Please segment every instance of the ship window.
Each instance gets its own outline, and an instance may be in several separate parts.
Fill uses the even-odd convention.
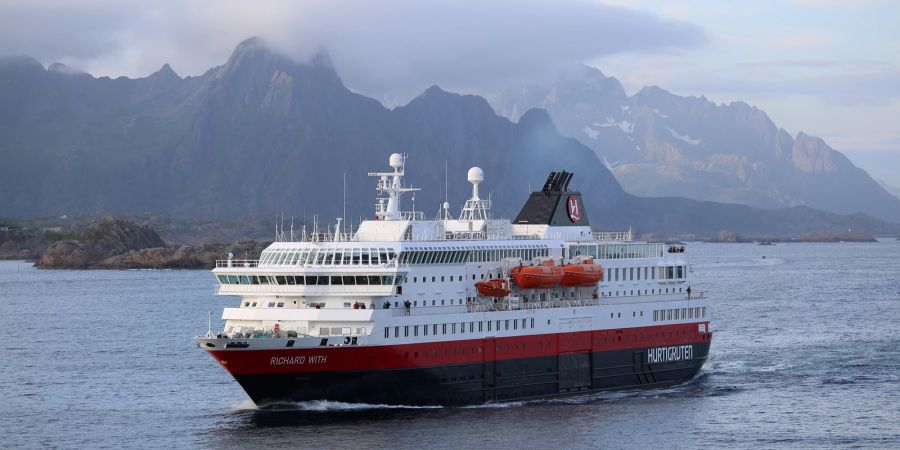
[[[409,326],[407,325],[408,326],[404,326],[404,337],[408,337],[409,335]]]
[[[267,307],[271,307],[270,308],[275,306],[275,302],[269,302],[267,305]]]
[[[368,284],[371,285],[381,285],[381,277],[377,276],[370,275],[369,277],[368,275]]]
[[[416,283],[417,281],[417,277],[414,277],[413,283]]]
[[[437,335],[438,334],[437,329],[438,331],[437,324],[433,324],[433,335]]]
[[[446,335],[447,333],[447,324],[442,324],[442,334]]]
[[[399,326],[395,326],[394,329],[394,337],[397,338],[399,337]]]
[[[479,332],[483,332],[483,321],[479,321],[478,324],[478,330]]]
[[[501,322],[500,320],[496,320],[496,331],[501,331]]]
[[[445,305],[445,301],[443,298],[441,301],[441,305],[443,306]]]
[[[389,329],[390,328],[386,327],[384,329],[384,336],[385,338],[389,338]]]
[[[509,330],[509,320],[505,320],[505,330]]]
[[[277,305],[277,307],[284,307],[284,302],[278,302]]]
[[[428,336],[429,332],[429,326],[427,325],[423,325],[423,334],[424,336]]]
[[[474,322],[470,322],[469,325],[469,331],[470,333],[474,332]]]
[[[706,307],[702,307],[701,312],[702,310],[702,315],[700,316],[705,317],[706,317]]]
[[[670,309],[668,309],[666,313],[666,320],[672,320],[673,316],[673,311]]]
[[[434,276],[432,276],[432,280],[430,281],[434,282],[436,281],[436,277]]]
[[[217,277],[221,285],[222,284],[228,284],[228,281],[227,276],[223,275],[218,275]]]
[[[456,334],[457,325],[456,323],[452,323],[451,325],[452,329],[452,331],[451,329],[452,334]]]
[[[487,321],[487,331],[490,332],[492,331],[492,321]]]
[[[243,306],[246,307],[250,306],[249,305],[249,302],[244,302]]]

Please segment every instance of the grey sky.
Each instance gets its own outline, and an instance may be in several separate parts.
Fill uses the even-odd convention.
[[[488,89],[519,79],[535,79],[564,66],[619,52],[668,52],[704,44],[705,38],[701,28],[681,20],[664,20],[652,13],[587,1],[565,0],[550,2],[507,0],[492,2],[395,0],[387,2],[355,1],[255,2],[233,1],[199,2],[162,1],[158,2],[85,0],[69,2],[36,2],[6,3],[0,6],[0,52],[35,56],[46,64],[59,61],[96,75],[143,77],[167,62],[182,75],[197,74],[222,62],[239,41],[256,34],[300,60],[325,47],[348,85],[362,93],[406,98],[433,84],[460,90]]]

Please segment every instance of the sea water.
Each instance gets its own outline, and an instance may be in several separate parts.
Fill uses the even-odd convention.
[[[712,326],[715,333],[707,365],[692,382],[664,390],[609,393],[547,401],[501,403],[475,407],[427,408],[312,402],[257,409],[228,374],[192,341],[193,336],[206,333],[209,310],[214,331],[221,328],[221,308],[236,305],[236,299],[213,296],[214,278],[206,271],[93,271],[39,270],[22,261],[0,261],[0,447],[169,447],[249,448],[272,447],[355,448],[664,447],[900,447],[900,241],[888,240],[876,243],[750,245],[746,244],[689,244],[694,292],[705,291],[713,299]]]

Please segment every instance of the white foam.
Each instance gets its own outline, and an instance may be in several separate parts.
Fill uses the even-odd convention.
[[[274,409],[282,409],[300,411],[313,411],[317,412],[338,411],[354,411],[378,409],[439,409],[443,406],[424,406],[402,405],[375,404],[359,403],[349,403],[336,401],[320,400],[315,401],[295,402],[279,402],[265,405]]]

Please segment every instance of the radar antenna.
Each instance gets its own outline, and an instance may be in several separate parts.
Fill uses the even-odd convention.
[[[402,178],[405,174],[405,161],[408,155],[404,154],[395,153],[390,155],[389,164],[393,171],[391,172],[378,172],[368,173],[368,176],[378,177],[377,190],[381,196],[377,198],[375,205],[376,211],[375,215],[378,220],[399,220],[404,219],[400,209],[400,196],[406,192],[414,192],[421,189],[409,187],[403,187],[402,182]],[[411,216],[415,217],[415,213]]]

